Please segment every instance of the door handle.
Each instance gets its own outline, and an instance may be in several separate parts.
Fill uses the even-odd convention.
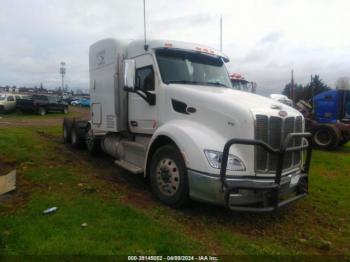
[[[136,121],[130,121],[131,126],[136,127],[138,126],[138,122]]]

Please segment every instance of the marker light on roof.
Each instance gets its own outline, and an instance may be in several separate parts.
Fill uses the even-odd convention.
[[[207,53],[210,54],[214,54],[215,55],[216,54],[214,50],[212,50],[205,48],[195,47],[195,50],[201,52]]]

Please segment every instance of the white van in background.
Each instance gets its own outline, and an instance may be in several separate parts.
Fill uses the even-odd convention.
[[[5,113],[13,111],[16,109],[16,104],[17,100],[21,99],[22,97],[21,95],[9,93],[0,93],[0,114],[3,113]]]

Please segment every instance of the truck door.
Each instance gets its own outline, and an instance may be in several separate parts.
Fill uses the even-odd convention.
[[[59,111],[58,97],[50,96],[48,96],[48,103],[46,109],[49,111]]]
[[[129,116],[128,123],[130,131],[134,133],[153,134],[157,126],[157,116],[156,111],[157,101],[155,105],[151,105],[146,101],[139,95],[131,91],[128,96],[128,108]],[[154,72],[154,62],[152,57],[150,54],[146,54],[135,58],[136,68],[136,84],[137,88],[151,93],[156,94],[156,88],[155,86],[157,81],[155,81],[156,76]]]
[[[7,98],[7,103],[5,105],[5,109],[10,111],[15,109],[16,105],[15,99],[13,95],[9,95]]]

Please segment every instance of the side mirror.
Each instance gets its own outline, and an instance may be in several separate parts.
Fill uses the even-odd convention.
[[[131,59],[127,59],[125,60],[124,61],[124,89],[133,91],[135,88],[135,60]]]

